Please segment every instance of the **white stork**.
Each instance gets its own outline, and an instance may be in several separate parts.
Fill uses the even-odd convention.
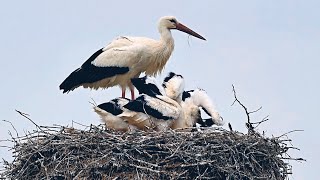
[[[162,87],[160,86],[159,86],[154,77],[146,76],[139,78],[133,78],[132,77],[131,82],[136,89],[138,90],[139,94],[145,94],[149,96],[156,97],[156,95],[165,95],[165,93]]]
[[[108,128],[120,131],[137,130],[135,129],[145,130],[155,128],[154,125],[156,123],[150,123],[152,122],[151,118],[143,116],[145,115],[137,111],[137,108],[140,108],[141,102],[144,97],[146,97],[142,95],[146,95],[147,100],[144,102],[159,102],[166,105],[168,105],[156,98],[156,95],[160,95],[162,96],[164,92],[161,86],[157,85],[155,78],[149,76],[145,76],[141,78],[135,78],[131,79],[132,83],[137,89],[142,96],[141,96],[129,104],[136,105],[134,111],[128,110],[132,108],[129,105],[129,109],[123,107],[131,101],[125,98],[116,98],[106,103],[101,104],[93,108],[95,111],[101,118],[106,124]],[[155,111],[151,110],[155,117],[154,112]],[[149,119],[144,121],[143,119]],[[127,121],[129,118],[129,122]],[[150,98],[153,97],[154,99]]]
[[[170,72],[164,79],[162,86],[164,89],[164,94],[172,99],[173,99],[179,103],[181,102],[182,98],[182,94],[184,91],[185,83],[184,79],[182,75],[176,74],[172,72]]]
[[[182,100],[180,104],[183,112],[182,112],[180,117],[174,121],[174,122],[171,127],[173,129],[181,129],[193,127],[198,123],[203,127],[208,127],[213,125],[214,124],[218,126],[222,126],[224,123],[222,118],[217,111],[213,104],[211,99],[204,90],[198,88],[198,89],[188,91],[184,91],[182,95]],[[200,112],[200,108],[201,108],[211,117],[208,119],[202,119],[201,116]]]
[[[135,126],[139,129],[144,130],[151,130],[162,131],[168,129],[172,124],[174,119],[177,119],[180,115],[181,110],[181,106],[177,102],[173,100],[168,97],[160,95],[156,95],[156,97],[152,97],[145,94],[143,94],[131,101],[123,107],[127,109],[118,116],[122,118],[129,124]]]
[[[156,40],[143,37],[119,37],[114,40],[105,47],[96,52],[79,68],[74,71],[64,80],[60,86],[60,89],[65,93],[71,91],[80,86],[94,89],[111,87],[117,85],[121,86],[122,92],[122,97],[125,97],[126,88],[129,87],[131,94],[131,98],[134,99],[134,88],[129,79],[137,77],[143,72],[147,75],[155,76],[162,71],[174,48],[174,40],[171,33],[171,29],[176,29],[189,34],[205,41],[205,38],[190,29],[177,21],[175,17],[171,16],[166,16],[159,19],[158,29],[160,34],[160,40]]]
[[[130,100],[125,98],[115,98],[108,102],[99,105],[95,107],[94,106],[94,111],[98,114],[103,122],[105,122],[106,126],[107,127],[114,130],[126,132],[131,130],[135,130],[138,129],[134,126],[130,125],[121,118],[117,116],[122,113],[124,110],[123,106],[127,104]]]
[[[118,116],[126,120],[129,124],[133,125],[143,130],[151,129],[153,130],[160,131],[168,129],[171,125],[175,119],[179,118],[181,111],[181,106],[176,100],[171,97],[164,94],[162,87],[157,85],[154,79],[148,76],[140,78],[135,78],[131,80],[133,85],[136,87],[141,95],[136,99],[131,101],[123,107],[128,109]],[[180,81],[180,85],[172,86],[172,88],[176,88],[175,90],[179,95],[178,90],[182,94],[184,87],[184,82],[182,76],[177,76]]]

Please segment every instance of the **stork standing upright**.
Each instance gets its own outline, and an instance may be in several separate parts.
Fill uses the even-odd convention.
[[[74,71],[61,83],[60,88],[65,93],[73,90],[78,87],[82,86],[85,88],[90,88],[94,89],[111,87],[117,85],[121,86],[122,92],[122,97],[125,97],[126,88],[129,87],[131,94],[131,98],[134,99],[134,87],[129,79],[138,77],[143,71],[147,75],[155,76],[162,71],[174,48],[174,40],[171,33],[171,29],[175,29],[189,34],[200,39],[205,40],[205,38],[177,21],[175,17],[171,16],[166,16],[159,19],[158,28],[160,35],[160,40],[156,40],[143,37],[119,37],[114,40],[105,47],[96,52],[79,68]]]

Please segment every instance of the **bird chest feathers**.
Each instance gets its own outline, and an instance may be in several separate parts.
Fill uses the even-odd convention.
[[[153,48],[153,55],[152,59],[149,59],[149,65],[145,72],[147,76],[148,75],[155,76],[160,73],[163,69],[168,60],[172,53],[174,48],[174,42],[172,41],[173,42],[161,43]]]

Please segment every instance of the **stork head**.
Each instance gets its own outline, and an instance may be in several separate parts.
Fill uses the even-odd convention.
[[[182,94],[184,90],[185,85],[183,76],[181,75],[176,74],[172,72],[170,72],[168,76],[164,79],[164,81],[162,85],[165,91],[166,95],[167,96],[172,99],[177,100],[179,99],[177,98],[182,98]]]
[[[161,30],[164,28],[171,30],[169,29],[176,29],[180,31],[184,32],[188,34],[203,40],[207,40],[206,39],[197,33],[192,30],[181,23],[177,21],[177,19],[173,16],[163,16],[165,17],[161,17],[159,21],[159,25],[158,27],[161,33]]]

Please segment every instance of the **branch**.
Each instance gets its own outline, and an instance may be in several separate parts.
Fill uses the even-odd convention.
[[[4,120],[2,121],[9,123],[10,123],[12,127],[16,133],[16,136],[19,137],[18,132],[14,126],[10,121]]]
[[[34,124],[36,127],[42,131],[43,131],[40,126],[36,124],[33,120],[28,117],[30,115],[25,113],[24,113],[18,110],[14,110],[17,112],[22,116],[24,117]]]
[[[237,102],[242,106],[245,111],[247,117],[247,121],[246,126],[247,127],[249,132],[254,132],[254,129],[251,122],[250,121],[250,112],[248,112],[248,110],[238,99],[236,95],[236,93],[234,85],[232,83],[234,97],[235,99],[231,106],[233,106],[235,102]],[[261,110],[259,109],[255,111]],[[253,112],[255,112],[254,110]]]
[[[295,132],[300,132],[305,130],[293,130],[291,131],[290,131],[284,134],[277,137],[278,139],[282,137],[287,135],[287,134]]]

